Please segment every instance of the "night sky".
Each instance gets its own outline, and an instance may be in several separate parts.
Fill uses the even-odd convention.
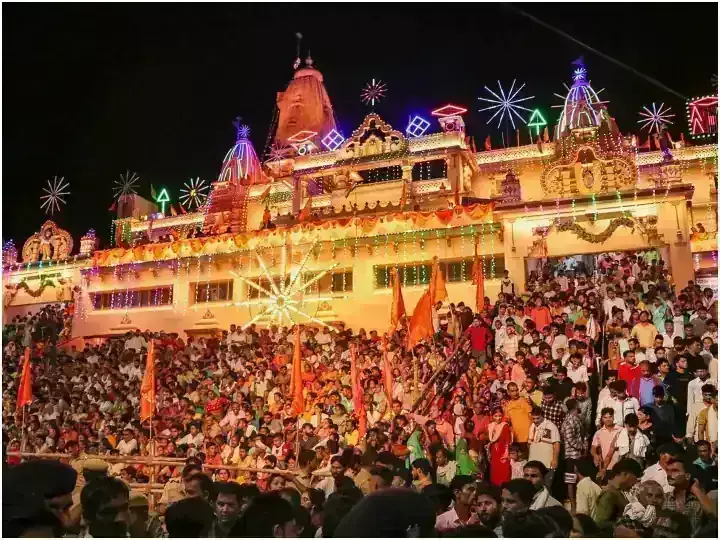
[[[321,70],[342,132],[348,136],[369,110],[358,97],[364,84],[374,77],[388,83],[388,94],[376,112],[403,131],[411,114],[428,116],[431,110],[450,101],[469,107],[465,122],[478,147],[489,133],[498,147],[501,133],[486,125],[487,113],[476,112],[484,84],[496,89],[498,78],[507,88],[514,78],[527,83],[525,96],[534,95],[530,108],[540,108],[554,125],[559,111],[549,107],[560,102],[553,94],[563,92],[563,82],[570,82],[571,61],[584,54],[592,85],[603,94],[622,132],[637,132],[638,110],[654,101],[671,106],[676,116],[672,134],[687,130],[684,101],[525,18],[503,4],[353,4],[3,4],[3,240],[14,239],[18,247],[45,222],[39,199],[47,180],[58,174],[71,182],[68,203],[53,219],[78,239],[90,228],[96,229],[106,247],[110,230],[113,181],[128,169],[141,175],[139,194],[149,197],[149,186],[167,187],[174,202],[188,178],[216,179],[224,155],[234,142],[233,117],[240,115],[252,129],[251,139],[262,153],[271,120],[276,92],[284,90],[292,75],[296,31],[304,33],[303,50],[310,49],[316,66]],[[576,4],[519,4],[522,9],[687,96],[712,93],[711,76],[717,72],[718,4]]]

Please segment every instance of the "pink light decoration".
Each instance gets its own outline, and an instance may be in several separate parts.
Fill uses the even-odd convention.
[[[295,143],[301,143],[309,140],[316,136],[317,132],[312,131],[308,130],[303,130],[299,132],[286,139],[290,142]]]
[[[431,112],[431,115],[438,117],[459,116],[467,112],[467,109],[453,104],[447,104]]]

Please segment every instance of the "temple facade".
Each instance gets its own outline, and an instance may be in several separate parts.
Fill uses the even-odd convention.
[[[487,296],[494,301],[505,269],[518,289],[523,290],[528,274],[548,260],[592,273],[597,253],[643,250],[666,261],[676,284],[683,288],[690,279],[717,289],[717,144],[674,142],[665,131],[656,136],[656,150],[639,149],[633,137],[623,137],[608,110],[577,69],[552,140],[539,138],[537,144],[477,152],[465,131],[462,108],[450,104],[433,111],[431,122],[418,117],[400,130],[372,112],[347,138],[339,133],[322,74],[307,60],[277,99],[277,113],[266,160],[261,163],[248,137],[248,129],[238,123],[236,143],[226,155],[205,205],[199,211],[175,216],[131,213],[115,222],[114,247],[97,251],[93,233],[82,238],[76,255],[70,235],[49,221],[19,251],[12,245],[4,246],[4,321],[50,302],[75,299],[74,337],[117,335],[138,328],[205,336],[234,324],[327,324],[341,320],[355,328],[388,330],[392,288],[391,270],[396,267],[409,313],[429,282],[432,262],[436,256],[447,281],[450,302],[474,302],[473,265],[482,265]]]

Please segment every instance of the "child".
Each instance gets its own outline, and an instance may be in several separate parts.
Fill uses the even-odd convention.
[[[527,462],[525,454],[520,444],[516,443],[512,443],[508,449],[508,454],[511,466],[511,479],[524,478],[523,468]]]

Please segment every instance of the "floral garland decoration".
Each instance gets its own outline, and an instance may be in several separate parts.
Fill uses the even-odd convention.
[[[558,220],[553,224],[558,232],[563,232],[568,231],[573,233],[579,238],[587,242],[596,244],[603,243],[609,239],[620,226],[624,226],[633,229],[634,233],[635,225],[635,221],[629,217],[614,218],[605,230],[597,235],[589,232],[573,221]]]
[[[18,294],[20,290],[24,290],[28,295],[34,298],[38,298],[42,295],[46,288],[53,288],[57,287],[56,283],[53,281],[42,276],[40,285],[37,289],[32,290],[26,281],[22,281],[17,285],[13,287],[12,285],[6,285],[7,292],[5,306],[9,306]],[[65,285],[66,280],[58,278],[56,282],[60,285]]]

